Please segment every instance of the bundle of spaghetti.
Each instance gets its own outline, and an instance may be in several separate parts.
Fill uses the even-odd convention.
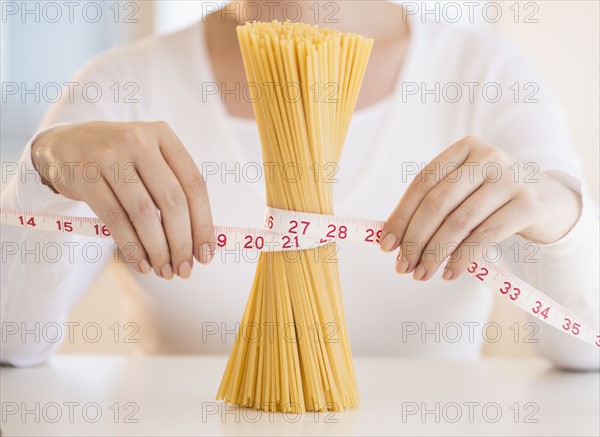
[[[344,311],[334,242],[313,248],[287,252],[261,252],[252,289],[218,393],[217,398],[236,405],[270,411],[294,412],[313,411],[338,411],[358,406],[359,399]],[[333,215],[333,184],[320,175],[308,171],[339,161],[371,50],[373,41],[362,36],[304,24],[274,21],[270,23],[256,22],[238,26],[237,30],[254,111],[260,134],[264,163],[278,163],[277,169],[294,168],[298,174],[297,178],[274,177],[266,181],[267,203],[274,208]],[[301,225],[295,232],[302,233]]]

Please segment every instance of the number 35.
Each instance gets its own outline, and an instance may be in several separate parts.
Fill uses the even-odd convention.
[[[580,332],[580,324],[576,322],[572,322],[572,320],[568,318],[564,318],[565,323],[561,326],[565,331],[569,331],[574,335],[578,335]]]

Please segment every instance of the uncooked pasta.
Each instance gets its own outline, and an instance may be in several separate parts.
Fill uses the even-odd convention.
[[[335,241],[315,247],[291,252],[261,252],[250,295],[218,393],[217,398],[236,405],[271,411],[295,412],[312,411],[338,411],[358,406],[359,399],[345,317],[337,261],[330,256],[336,250]],[[304,24],[274,21],[270,23],[248,23],[237,28],[243,60],[261,141],[264,163],[278,163],[280,169],[292,166],[298,169],[298,178],[275,177],[266,181],[267,203],[274,208],[333,215],[333,185],[322,176],[308,170],[339,161],[371,50],[373,41],[362,36]]]

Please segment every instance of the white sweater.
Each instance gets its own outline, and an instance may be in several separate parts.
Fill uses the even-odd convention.
[[[447,25],[411,22],[411,43],[394,95],[372,107],[355,112],[334,188],[336,214],[385,219],[402,196],[416,165],[424,165],[443,149],[470,133],[498,146],[520,161],[537,163],[540,170],[561,170],[552,174],[579,191],[580,166],[571,146],[563,111],[532,65],[509,44],[490,34],[474,32]],[[215,224],[261,226],[265,202],[264,179],[254,180],[254,163],[262,163],[257,129],[252,121],[229,117],[219,95],[208,95],[214,78],[205,46],[203,24],[196,24],[175,33],[152,38],[102,54],[85,67],[73,80],[82,83],[97,82],[105,94],[97,104],[84,101],[79,92],[71,103],[66,92],[42,122],[42,129],[55,124],[99,120],[163,120],[168,121],[206,175]],[[342,242],[338,254],[350,340],[355,353],[386,354],[472,359],[479,356],[483,341],[482,328],[488,320],[493,300],[490,292],[465,275],[453,282],[443,282],[439,273],[429,282],[418,282],[394,272],[395,255]],[[251,287],[256,262],[217,258],[208,267],[196,264],[191,279],[168,281],[132,272],[144,291],[127,295],[127,321],[138,321],[140,346],[145,352],[229,352]],[[36,323],[65,323],[73,305],[112,260],[111,242],[19,228],[2,227],[2,242],[21,242],[28,248],[53,242],[63,246],[70,241],[102,244],[103,256],[95,262],[86,261],[78,250],[74,260],[65,255],[55,262],[10,256],[2,264],[2,320],[32,329]],[[580,315],[598,323],[598,220],[594,207],[584,195],[584,211],[577,225],[559,242],[538,248],[534,263],[522,262],[527,251],[518,237],[502,244],[503,259],[518,275]],[[30,143],[22,153],[23,174],[16,175],[2,195],[2,207],[54,212],[72,215],[93,215],[87,205],[53,193],[31,173]],[[599,351],[550,328],[540,326],[537,347],[542,354],[563,367],[598,369]],[[1,361],[24,366],[42,362],[58,349],[59,343],[23,341],[18,334],[2,339]],[[110,88],[115,81],[122,87],[129,82],[138,84],[137,103],[125,103],[123,91],[117,104]],[[533,88],[524,88],[529,82],[538,84],[537,103],[523,102]],[[414,94],[414,88],[434,90],[437,83],[441,94],[438,102],[433,94]],[[486,83],[488,100],[495,98],[495,88],[503,92],[498,102],[485,101],[481,93]],[[521,258],[514,262],[515,252],[510,245],[520,241]],[[517,104],[511,87],[517,81],[520,92]],[[456,88],[451,81],[462,88],[462,97],[455,102]],[[469,86],[475,87],[473,99],[469,98]],[[457,325],[461,330],[461,339],[455,339]],[[207,335],[217,328],[222,335]],[[419,334],[410,335],[417,326]]]

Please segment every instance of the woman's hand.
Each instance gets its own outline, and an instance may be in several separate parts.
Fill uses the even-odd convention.
[[[112,238],[116,241],[127,262],[131,262],[139,273],[149,273],[152,267],[157,276],[170,279],[176,274],[184,278],[190,277],[194,257],[203,264],[210,261],[215,240],[208,195],[203,177],[180,140],[166,122],[88,122],[57,127],[39,136],[32,146],[32,159],[46,184],[67,198],[86,202],[110,230]]]
[[[412,273],[416,280],[430,279],[442,262],[449,256],[443,275],[444,280],[457,278],[471,262],[482,256],[485,244],[498,243],[516,233],[530,241],[546,244],[559,240],[572,228],[579,218],[581,210],[581,197],[558,181],[542,172],[531,173],[532,165],[525,166],[497,148],[477,138],[469,136],[452,145],[433,160],[417,175],[386,222],[382,232],[381,249],[388,252],[400,248],[396,262],[396,272],[401,273]]]

